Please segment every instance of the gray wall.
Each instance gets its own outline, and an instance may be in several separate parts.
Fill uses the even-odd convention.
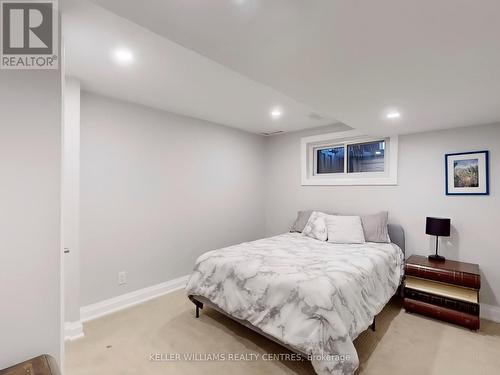
[[[442,254],[454,259],[479,263],[483,274],[481,296],[482,302],[496,306],[500,305],[500,256],[498,230],[500,219],[500,198],[498,194],[500,183],[500,125],[480,126],[443,131],[400,136],[399,155],[399,186],[300,186],[300,138],[312,134],[306,131],[271,137],[266,140],[266,234],[271,235],[287,231],[294,219],[298,209],[322,209],[340,213],[372,213],[381,210],[389,210],[391,222],[402,224],[406,231],[408,253],[429,254],[434,240],[425,234],[425,216],[434,216],[452,217],[452,237],[442,242]],[[491,163],[491,196],[446,196],[444,192],[444,153],[490,149]]]
[[[60,218],[61,110],[60,73],[56,71],[12,71],[0,70],[0,291],[0,369],[7,366],[47,352],[59,359],[61,341],[60,320]]]
[[[83,92],[81,107],[81,304],[85,305],[169,280],[190,273],[196,257],[209,250],[262,237],[264,232],[264,138],[213,124]],[[123,270],[128,273],[128,285],[117,286],[117,273]]]

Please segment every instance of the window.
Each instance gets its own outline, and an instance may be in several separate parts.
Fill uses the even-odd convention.
[[[302,185],[384,185],[397,183],[397,136],[389,137],[372,138],[359,135],[358,131],[348,131],[304,138],[302,140]]]
[[[346,143],[342,145],[337,145],[330,147],[326,147],[316,148],[315,163],[315,174],[347,173],[357,173],[384,172],[385,168],[385,139],[380,141],[361,143]],[[347,161],[344,159],[347,153]]]
[[[348,173],[359,173],[380,172],[384,172],[385,160],[385,140],[359,144],[351,144],[347,146],[348,152]]]
[[[328,173],[344,173],[344,147],[337,147],[333,148],[317,149],[317,174]]]

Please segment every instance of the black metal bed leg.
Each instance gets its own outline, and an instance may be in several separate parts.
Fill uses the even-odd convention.
[[[199,318],[200,314],[200,309],[203,309],[203,303],[202,303],[198,301],[192,297],[190,295],[190,299],[195,305],[195,317],[198,318]]]
[[[371,326],[371,329],[374,333],[376,330],[376,318],[375,316],[373,322]]]

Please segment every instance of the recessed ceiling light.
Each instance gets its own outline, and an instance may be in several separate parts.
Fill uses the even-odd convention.
[[[276,119],[282,116],[282,111],[278,108],[274,108],[271,112],[271,117],[275,119]]]
[[[128,65],[132,63],[134,59],[133,53],[128,49],[126,48],[118,48],[113,51],[113,59],[117,64],[124,65]]]
[[[400,116],[402,115],[398,112],[396,111],[392,111],[388,113],[387,113],[386,117],[389,119],[394,119],[402,117]]]

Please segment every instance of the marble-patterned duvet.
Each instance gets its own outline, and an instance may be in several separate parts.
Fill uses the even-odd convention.
[[[353,340],[371,324],[375,315],[379,313],[396,291],[402,277],[404,258],[402,251],[395,244],[378,244],[372,243],[345,245],[333,244],[316,240],[297,233],[290,233],[207,252],[199,257],[187,286],[187,294],[203,296],[234,317],[248,322],[288,345],[310,355],[317,374],[353,374],[359,363]]]

